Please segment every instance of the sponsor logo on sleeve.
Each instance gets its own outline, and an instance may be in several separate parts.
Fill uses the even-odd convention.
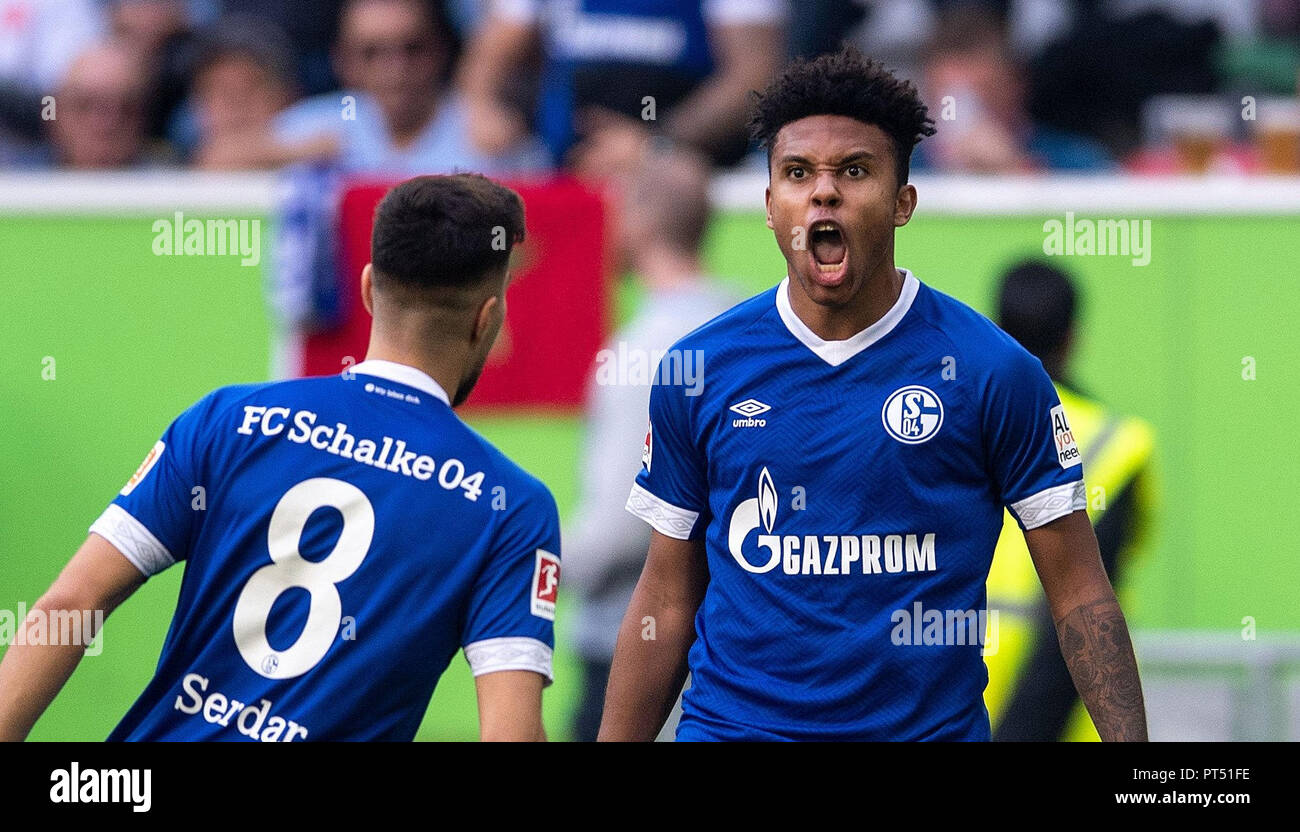
[[[1057,405],[1051,409],[1051,418],[1055,449],[1058,461],[1064,470],[1082,463],[1082,458],[1065,413],[1064,405]]]
[[[642,450],[641,462],[648,473],[651,467],[652,453],[652,423],[647,421],[647,431]]]
[[[158,440],[132,476],[120,492],[120,496],[127,496],[140,484],[153,468],[161,456],[165,448],[164,441]]]
[[[531,614],[554,622],[560,575],[560,561],[557,556],[539,548],[536,552],[536,562],[531,597]]]

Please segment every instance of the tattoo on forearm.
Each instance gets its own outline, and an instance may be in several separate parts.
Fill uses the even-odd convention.
[[[1144,702],[1132,646],[1123,613],[1115,599],[1104,599],[1077,607],[1056,622],[1062,656],[1102,739],[1108,741],[1147,741],[1147,732]]]

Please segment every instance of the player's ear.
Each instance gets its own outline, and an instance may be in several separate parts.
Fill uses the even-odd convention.
[[[504,318],[504,311],[501,298],[496,294],[490,294],[482,302],[477,313],[472,334],[472,343],[476,346],[486,340],[494,337],[500,324],[499,318]]]
[[[373,291],[372,264],[368,263],[363,269],[361,276],[361,294],[364,306],[367,312],[373,316],[373,299],[372,295]]]
[[[917,192],[914,186],[909,183],[904,185],[899,189],[896,200],[894,223],[897,228],[907,224],[917,205]]]
[[[765,189],[765,200],[766,220],[766,224],[769,229],[774,229],[770,206],[771,204],[771,197],[770,186]]]

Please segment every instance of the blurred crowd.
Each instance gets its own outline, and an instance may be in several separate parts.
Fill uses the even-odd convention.
[[[764,166],[744,131],[750,90],[762,87],[787,59],[834,50],[847,41],[918,82],[939,132],[917,150],[916,169],[1003,173],[1040,170],[1300,169],[1300,150],[1290,154],[1287,135],[1300,142],[1300,0],[0,0],[0,167],[98,169],[185,167],[219,170],[273,169],[298,163],[394,174],[472,169],[498,175],[560,170],[604,179],[634,169],[654,144],[689,148],[717,167]]]

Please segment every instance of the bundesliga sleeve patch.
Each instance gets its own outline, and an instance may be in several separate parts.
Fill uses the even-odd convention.
[[[641,462],[648,473],[651,467],[652,453],[652,424],[648,419],[647,426],[647,431],[642,450]]]
[[[165,448],[164,441],[158,440],[137,469],[120,492],[120,496],[128,496],[150,472],[161,456]]]
[[[557,556],[539,548],[536,552],[536,562],[530,599],[532,614],[553,622],[555,618],[556,605],[560,575],[560,561]]]
[[[1067,469],[1082,463],[1082,458],[1067,419],[1063,405],[1057,405],[1051,409],[1051,418],[1055,448],[1058,461],[1063,469]]]

